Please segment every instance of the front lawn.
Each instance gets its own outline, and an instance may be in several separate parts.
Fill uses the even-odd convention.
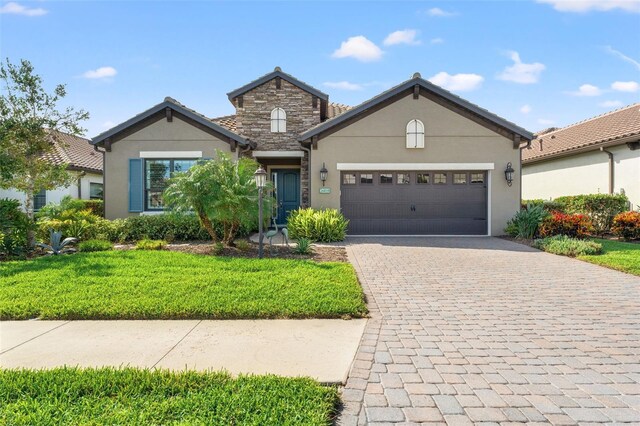
[[[113,369],[109,368],[83,370],[72,368],[60,368],[52,370],[0,370],[0,424],[13,425],[51,425],[56,424],[91,425],[124,424],[149,425],[180,424],[221,425],[330,425],[339,399],[336,388],[322,386],[311,379],[270,376],[241,376],[235,379],[224,373],[172,372],[164,370]]]
[[[362,291],[351,264],[330,262],[323,263],[301,260],[225,258],[164,251],[132,251],[81,253],[72,255],[44,257],[33,260],[0,263],[0,319],[204,319],[289,318],[336,318],[346,316],[361,317],[367,313]]]
[[[596,239],[595,241],[602,244],[603,252],[601,255],[586,256],[580,256],[579,259],[592,263],[618,270],[640,276],[640,244],[628,243],[616,241],[600,239]]]

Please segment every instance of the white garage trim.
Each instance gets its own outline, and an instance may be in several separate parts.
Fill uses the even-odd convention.
[[[490,171],[495,169],[495,163],[337,163],[337,170],[345,170],[386,171],[407,170],[411,171],[416,170],[474,170]]]
[[[491,193],[492,187],[491,183],[492,175],[491,170],[487,170],[487,236],[491,236],[492,226],[491,227],[492,221],[492,206]]]
[[[202,158],[202,151],[141,151],[139,155],[141,159],[142,158],[168,158],[172,159],[185,158]]]

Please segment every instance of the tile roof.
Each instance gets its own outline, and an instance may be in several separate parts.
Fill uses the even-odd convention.
[[[51,131],[51,137],[54,144],[54,149],[43,157],[56,165],[66,164],[71,167],[101,174],[103,171],[103,155],[95,151],[89,140],[84,138],[57,131]]]
[[[237,132],[236,119],[236,115],[229,115],[225,116],[211,118],[210,120],[217,124],[222,126],[233,132]],[[336,103],[329,102],[327,106],[327,119],[333,118],[347,111],[353,107],[347,105]]]
[[[545,129],[545,131],[538,132],[529,149],[522,149],[522,159],[524,163],[550,158],[590,147],[596,147],[636,135],[640,137],[640,102],[576,123],[560,129]]]

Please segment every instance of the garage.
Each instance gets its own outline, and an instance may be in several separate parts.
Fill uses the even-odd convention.
[[[434,170],[396,171],[342,171],[340,200],[343,214],[350,221],[348,231],[349,235],[488,235],[488,221],[487,190],[488,172],[481,170],[470,170],[440,171]]]

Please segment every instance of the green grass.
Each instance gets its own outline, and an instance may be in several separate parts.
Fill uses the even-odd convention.
[[[113,251],[44,257],[33,260],[0,263],[0,320],[38,318],[47,319],[207,319],[274,318],[336,318],[344,316],[360,317],[367,313],[362,291],[351,264],[332,262],[320,263],[302,260],[223,258],[165,251]]]
[[[311,379],[270,376],[241,376],[235,379],[224,373],[173,372],[132,369],[91,369],[59,368],[51,370],[0,370],[0,424],[17,425],[168,425],[330,425],[339,399],[336,388],[322,386]]]
[[[640,244],[627,243],[623,242],[600,239],[594,240],[602,244],[603,252],[601,255],[587,256],[580,256],[579,259],[592,263],[618,270],[640,276]]]

